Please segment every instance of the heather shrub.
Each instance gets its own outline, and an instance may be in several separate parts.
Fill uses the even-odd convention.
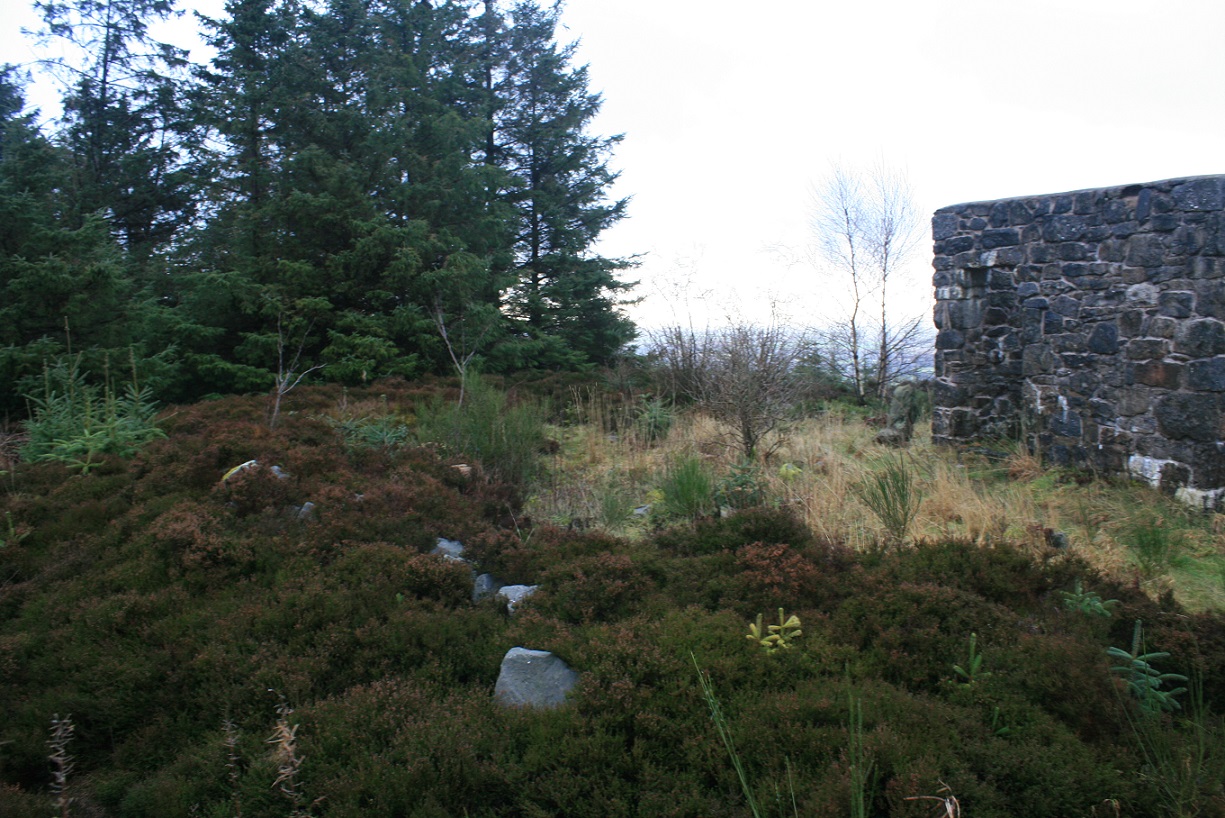
[[[288,508],[301,492],[281,465],[256,461],[250,466],[229,474],[223,480],[219,479],[213,490],[213,495],[219,503],[232,510],[239,518],[268,511],[281,512]]]
[[[786,509],[753,508],[725,518],[713,518],[700,520],[690,526],[677,527],[654,536],[655,543],[664,550],[687,556],[710,554],[727,549],[735,549],[755,542],[770,544],[784,543],[799,548],[812,542],[812,534],[804,523]]]
[[[494,574],[507,583],[533,583],[549,571],[577,559],[596,556],[624,550],[626,545],[623,541],[601,531],[576,531],[549,525],[539,525],[523,533],[488,530],[477,534],[469,541],[465,541],[467,552],[481,569]]]
[[[994,665],[1005,672],[992,681],[1002,689],[1046,713],[1083,737],[1112,741],[1119,740],[1121,724],[1117,710],[1119,703],[1102,642],[1071,634],[1045,634],[1021,633],[1013,644],[1001,644],[990,649]],[[1049,672],[1019,672],[1024,668],[1046,668]]]
[[[1071,586],[1075,577],[1093,573],[1079,560],[1074,558],[1062,559],[1057,562],[1038,562],[1018,548],[1007,545],[981,546],[969,540],[942,539],[937,541],[921,541],[913,548],[896,550],[883,557],[880,570],[898,582],[936,582],[974,594],[994,603],[1028,609],[1034,606],[1057,589]]]
[[[780,607],[810,604],[823,595],[824,585],[821,568],[806,556],[786,544],[764,544],[759,542],[740,547],[736,553],[736,566],[737,592],[733,595],[741,600],[746,609],[771,611]]]
[[[52,812],[51,798],[46,795],[31,793],[14,784],[0,784],[0,813],[10,818],[43,818]]]
[[[978,633],[980,643],[988,652],[994,644],[1005,643],[1015,638],[1016,620],[1008,609],[988,602],[980,597],[954,588],[930,584],[886,584],[861,586],[858,593],[846,599],[831,615],[832,631],[861,651],[861,666],[864,671],[908,688],[929,689],[942,679],[952,676],[952,664],[964,658],[967,639],[971,633]]]
[[[540,576],[541,595],[532,598],[532,605],[563,620],[577,623],[615,620],[627,615],[641,598],[650,581],[646,573],[629,555],[604,553],[595,556],[583,557],[558,565]]]
[[[1184,615],[1172,600],[1150,601],[1139,588],[1103,579],[1063,552],[1031,559],[1017,548],[942,541],[865,554],[813,536],[789,509],[755,508],[631,539],[531,524],[518,513],[513,492],[480,470],[463,475],[430,446],[351,450],[316,415],[336,403],[338,389],[295,390],[275,433],[262,422],[265,398],[233,398],[179,409],[165,421],[172,437],[150,443],[131,463],[109,459],[78,480],[62,464],[23,465],[15,488],[0,493],[0,508],[29,534],[0,555],[0,814],[50,814],[47,730],[51,714],[73,714],[79,797],[74,814],[284,817],[295,805],[272,786],[279,773],[271,742],[281,698],[295,709],[299,805],[319,816],[746,815],[740,782],[714,727],[693,667],[695,658],[714,686],[757,800],[769,815],[845,816],[858,788],[868,815],[929,816],[946,784],[967,816],[1110,815],[1106,799],[1119,799],[1123,814],[1167,815],[1150,785],[1161,771],[1145,761],[1125,716],[1135,709],[1110,676],[1106,647],[1126,644],[1139,617],[1152,650],[1170,651],[1160,669],[1203,678],[1206,704],[1219,710],[1225,698],[1225,629],[1218,615]],[[505,710],[491,696],[502,657],[515,644],[553,651],[583,675],[567,706],[548,712]],[[470,567],[427,555],[439,535],[461,539],[478,569],[543,587],[533,601],[510,616],[495,603],[470,604]],[[744,637],[757,613],[773,620],[779,606],[803,621],[793,649],[767,654]],[[1077,581],[1119,604],[1109,619],[1068,610],[1059,596]],[[426,404],[437,388],[389,382],[378,386],[391,405]],[[282,466],[288,478],[274,482],[228,470],[249,459]],[[1195,725],[1164,715],[1172,743],[1191,739]],[[870,760],[880,776],[866,787],[853,771],[857,758]],[[971,633],[981,662],[971,682],[952,669],[968,666]],[[862,707],[862,731],[852,727],[852,698]],[[317,505],[307,520],[293,513],[307,499]]]
[[[249,566],[254,555],[253,544],[248,538],[227,536],[223,510],[213,502],[208,504],[187,500],[178,503],[152,521],[148,529],[151,545],[166,552],[168,558],[177,560],[186,570],[206,570],[216,568],[226,568],[241,571]]]
[[[468,602],[471,592],[471,569],[464,564],[433,555],[412,553],[388,543],[362,543],[346,548],[331,568],[338,582],[360,584],[362,594],[380,597],[389,605],[393,600],[398,605],[426,601],[453,608]]]
[[[694,606],[713,611],[725,606],[724,601],[733,598],[737,585],[735,574],[735,553],[729,550],[698,557],[680,557],[657,553],[639,557],[641,565],[648,569],[655,584],[641,604],[644,611],[667,611]]]
[[[304,722],[303,748],[312,764],[304,768],[315,793],[326,796],[329,816],[400,815],[489,815],[511,803],[514,796],[508,766],[524,736],[517,722],[569,720],[557,714],[518,714],[499,710],[486,688],[465,689],[411,676],[390,676],[349,689],[300,712]]]

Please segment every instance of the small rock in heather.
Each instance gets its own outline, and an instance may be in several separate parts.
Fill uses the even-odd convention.
[[[503,659],[495,688],[495,698],[501,705],[514,707],[555,708],[564,703],[567,695],[579,681],[579,674],[568,667],[565,662],[549,652],[515,647],[509,650]]]
[[[508,603],[508,612],[513,613],[518,605],[536,592],[539,586],[533,585],[508,585],[500,588],[497,592],[497,596],[507,599]]]

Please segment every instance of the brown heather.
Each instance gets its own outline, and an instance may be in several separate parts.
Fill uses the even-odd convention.
[[[756,800],[769,815],[844,816],[851,809],[855,765],[869,759],[878,776],[863,794],[869,815],[919,817],[954,808],[977,818],[1183,815],[1162,798],[1161,776],[1129,729],[1142,714],[1111,674],[1105,650],[1126,644],[1139,618],[1160,670],[1200,678],[1204,704],[1160,717],[1172,758],[1201,765],[1188,801],[1202,815],[1222,814],[1225,744],[1215,712],[1225,711],[1222,522],[1191,515],[1151,491],[1047,469],[1026,453],[981,454],[934,449],[922,435],[906,454],[924,498],[907,543],[893,544],[853,490],[889,456],[853,409],[829,409],[799,421],[757,468],[743,466],[714,421],[680,411],[665,436],[643,434],[633,393],[608,393],[555,378],[515,385],[517,395],[554,400],[542,476],[534,485],[502,485],[468,454],[407,439],[378,446],[345,438],[335,421],[414,424],[418,408],[438,394],[455,398],[454,384],[380,383],[362,391],[302,386],[286,396],[276,430],[267,429],[265,397],[230,398],[167,411],[161,439],[130,461],[109,460],[82,477],[53,464],[19,465],[0,482],[0,509],[27,533],[0,551],[0,815],[330,817],[743,816],[749,812],[692,668],[696,660],[716,690]],[[515,645],[553,651],[583,674],[568,706],[547,712],[504,710],[492,698],[501,657]],[[658,513],[661,479],[680,456],[696,457],[715,481],[764,497],[764,506],[685,522]],[[542,589],[511,617],[496,600],[471,603],[469,568],[427,554],[439,535],[463,540],[480,569]],[[749,622],[782,606],[803,621],[794,649],[767,656],[743,639]],[[48,758],[47,729],[55,714],[72,712],[70,803]],[[1083,592],[1120,602],[1109,619],[1071,609],[1064,598],[1079,580]],[[983,665],[973,684],[956,676],[973,633]],[[1156,519],[1179,543],[1173,550],[1144,523]],[[226,471],[253,458],[262,466],[221,482]],[[862,727],[851,728],[850,700],[862,706]],[[1149,543],[1148,575],[1140,573],[1141,541]],[[1207,737],[1208,756],[1196,756],[1194,737]],[[296,515],[307,500],[317,506],[309,520]]]

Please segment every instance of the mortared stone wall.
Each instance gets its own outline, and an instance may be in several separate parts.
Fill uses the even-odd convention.
[[[940,444],[1021,436],[1053,463],[1133,475],[1205,509],[1225,507],[1225,175],[957,205],[940,209],[933,218],[936,344],[933,437]]]

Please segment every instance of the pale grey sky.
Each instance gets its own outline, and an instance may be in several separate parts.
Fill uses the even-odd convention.
[[[772,293],[790,305],[797,318],[829,310],[838,285],[810,268],[787,265],[772,248],[805,246],[811,190],[837,161],[853,167],[882,162],[908,174],[924,223],[936,207],[962,202],[1224,172],[1225,93],[1225,4],[1215,0],[853,0],[846,2],[771,0],[737,4],[693,0],[568,0],[563,37],[580,39],[579,59],[589,64],[592,87],[606,99],[597,132],[626,134],[613,163],[623,173],[615,193],[634,197],[629,218],[608,233],[599,249],[609,255],[647,254],[636,276],[647,299],[632,315],[646,325],[667,319],[667,307],[652,295],[658,284],[686,274],[724,303],[749,308]],[[910,270],[904,303],[918,313],[930,308],[930,243],[924,240]],[[13,0],[0,41],[0,60],[19,62],[30,59],[16,32],[32,20],[23,0]],[[215,0],[198,0],[195,7],[217,9]]]

